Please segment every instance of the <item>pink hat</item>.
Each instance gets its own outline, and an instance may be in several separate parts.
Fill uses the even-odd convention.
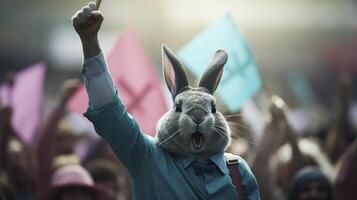
[[[97,200],[105,200],[110,199],[104,190],[96,186],[95,185],[93,180],[88,172],[82,166],[78,165],[68,165],[60,168],[56,170],[52,177],[51,184],[40,196],[40,200],[49,200],[53,199],[53,195],[55,195],[61,188],[73,186],[74,187],[88,188],[94,192]]]

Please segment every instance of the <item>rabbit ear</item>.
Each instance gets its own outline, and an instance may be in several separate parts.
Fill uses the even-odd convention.
[[[182,65],[178,59],[172,51],[168,49],[167,45],[162,45],[162,59],[163,71],[165,79],[167,86],[171,93],[173,98],[175,98],[182,88],[189,86],[188,81],[188,79],[185,71]]]
[[[212,61],[209,65],[207,69],[201,78],[200,82],[199,83],[199,87],[202,87],[207,89],[209,93],[213,94],[217,87],[219,83],[223,73],[223,68],[226,63],[228,58],[228,53],[224,50],[218,50],[215,55]]]

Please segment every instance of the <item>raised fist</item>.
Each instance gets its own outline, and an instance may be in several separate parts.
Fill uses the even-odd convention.
[[[99,30],[103,21],[103,16],[100,11],[97,10],[94,2],[91,2],[76,13],[72,18],[73,25],[76,31],[79,35],[82,40],[87,40],[96,38]]]

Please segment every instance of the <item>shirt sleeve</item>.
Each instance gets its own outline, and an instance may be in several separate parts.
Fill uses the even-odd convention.
[[[84,115],[86,117],[92,122],[97,133],[109,144],[116,155],[124,164],[132,176],[136,176],[142,172],[144,167],[147,168],[148,166],[155,157],[156,147],[153,140],[141,132],[138,125],[128,112],[119,97],[112,80],[103,55],[102,53],[97,56],[91,58],[85,61],[83,68],[82,73],[85,78],[87,92],[90,99],[89,107],[87,111]]]
[[[109,71],[107,65],[103,52],[98,55],[90,58],[84,61],[82,70],[82,74],[84,78],[85,82],[86,89],[89,97],[89,106],[95,108],[99,108],[107,104],[111,103],[114,98],[115,94],[115,86]]]
[[[241,173],[243,181],[243,185],[245,197],[246,200],[260,200],[260,195],[258,185],[255,177],[245,160],[241,158],[239,158],[239,169]]]

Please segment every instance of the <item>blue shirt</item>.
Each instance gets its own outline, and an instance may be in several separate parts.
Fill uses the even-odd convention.
[[[117,95],[113,102],[99,109],[90,109],[84,114],[93,124],[98,134],[109,143],[117,157],[121,160],[128,170],[132,178],[132,185],[133,199],[171,200],[180,199],[184,200],[188,199],[192,200],[207,199],[218,199],[237,200],[237,192],[231,181],[226,162],[223,156],[223,152],[212,155],[209,159],[213,164],[217,166],[216,170],[210,174],[206,173],[199,175],[196,174],[193,166],[194,161],[198,159],[193,156],[185,156],[172,154],[163,149],[155,143],[154,139],[141,133],[140,129],[135,121],[128,113]],[[259,193],[257,184],[253,174],[244,160],[239,158],[239,169],[242,175],[244,191],[247,200],[259,199]]]
[[[90,100],[90,106],[84,115],[93,123],[97,133],[110,145],[116,155],[122,162],[128,170],[132,178],[132,195],[134,200],[189,200],[216,199],[237,200],[237,191],[232,183],[226,163],[223,152],[215,154],[203,161],[196,157],[191,155],[178,155],[168,152],[156,144],[155,139],[142,133],[137,123],[126,110],[123,104],[117,94],[109,94],[113,89],[112,81],[106,66],[104,56],[101,54],[93,58],[88,62],[86,61],[83,72],[86,82],[86,86]],[[239,157],[239,167],[242,177],[242,183],[244,190],[246,200],[255,200],[260,199],[259,192],[256,180],[249,167],[243,159]],[[107,87],[106,99],[113,95],[112,101],[103,105],[106,100],[101,95],[101,99],[93,99],[99,95],[95,95],[102,87]],[[203,172],[199,173],[197,169],[201,165],[205,165],[205,162],[214,167],[208,172]]]

